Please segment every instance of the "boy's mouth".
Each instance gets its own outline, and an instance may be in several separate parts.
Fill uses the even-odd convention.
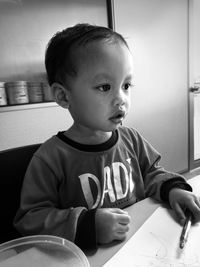
[[[126,113],[125,115],[125,111],[119,111],[117,112],[111,117],[108,119],[117,124],[122,122],[125,117]]]

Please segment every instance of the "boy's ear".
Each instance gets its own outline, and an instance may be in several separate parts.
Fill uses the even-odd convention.
[[[57,103],[57,104],[66,109],[70,108],[69,107],[68,91],[65,87],[58,83],[53,83],[51,86],[52,90],[55,100]]]

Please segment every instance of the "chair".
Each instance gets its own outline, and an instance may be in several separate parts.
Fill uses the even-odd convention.
[[[8,150],[0,151],[0,168],[1,172],[0,179],[0,212],[1,216],[0,223],[0,243],[4,242],[20,237],[20,235],[14,227],[13,224],[13,220],[16,214],[20,201],[20,194],[24,176],[28,165],[35,151],[39,148],[40,144],[31,145],[9,149]]]

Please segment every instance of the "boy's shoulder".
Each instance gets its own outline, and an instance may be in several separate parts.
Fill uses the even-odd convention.
[[[127,145],[134,146],[135,149],[142,144],[143,144],[144,140],[143,136],[134,128],[129,127],[125,126],[121,126],[118,128],[119,138],[123,143]]]
[[[123,126],[121,126],[117,129],[119,129],[119,135],[123,141],[127,143],[131,143],[133,144],[135,148],[143,146],[148,147],[152,149],[154,149],[147,139],[136,129],[131,127]]]
[[[59,139],[55,136],[57,135],[53,135],[53,136],[49,138],[41,144],[39,148],[38,149],[35,154],[39,156],[39,155],[44,154],[51,152],[52,153],[54,151],[58,149],[59,145]]]
[[[134,128],[129,127],[125,126],[120,126],[118,129],[119,133],[123,138],[138,139],[139,136],[141,136],[138,131]]]

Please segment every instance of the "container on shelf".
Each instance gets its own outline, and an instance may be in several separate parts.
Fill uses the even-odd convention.
[[[6,106],[7,104],[7,99],[5,87],[5,82],[0,82],[0,106]]]
[[[40,82],[28,82],[28,91],[29,99],[30,103],[36,103],[43,102],[43,90],[42,83]]]
[[[49,102],[54,101],[54,97],[50,86],[49,87],[48,83],[43,82],[42,84],[43,88],[44,100],[45,102]]]
[[[8,99],[8,103],[11,105],[24,104],[29,103],[28,91],[27,86],[27,81],[15,81],[11,82],[6,82],[5,85],[7,95]]]

